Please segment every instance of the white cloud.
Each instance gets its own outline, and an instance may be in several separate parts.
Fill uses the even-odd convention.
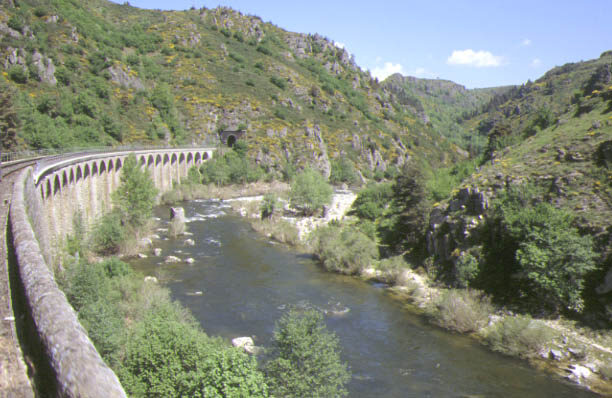
[[[340,42],[334,42],[334,45],[339,48],[342,49],[344,49],[345,48],[345,44]]]
[[[447,63],[451,65],[464,65],[478,67],[497,67],[502,65],[503,61],[503,57],[494,55],[490,52],[486,51],[474,51],[470,48],[465,50],[454,50],[451,55],[447,60]]]
[[[385,62],[383,67],[378,66],[372,69],[372,75],[380,80],[383,80],[389,76],[396,73],[404,74],[402,65],[398,63],[394,64],[390,62]]]
[[[411,74],[415,76],[416,77],[424,77],[431,78],[435,77],[435,74],[422,67],[417,67]]]
[[[537,67],[541,66],[542,62],[539,58],[536,58],[532,60],[531,65],[533,67]]]
[[[521,45],[526,46],[532,45],[530,44],[532,43],[530,39],[527,38],[525,39],[521,42]]]

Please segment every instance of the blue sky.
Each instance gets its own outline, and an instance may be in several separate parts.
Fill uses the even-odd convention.
[[[528,79],[535,80],[551,68],[567,63],[596,58],[603,52],[612,49],[612,0],[463,0],[372,1],[360,0],[313,0],[298,2],[274,0],[172,0],[129,0],[132,6],[144,8],[185,10],[193,6],[211,8],[221,5],[230,7],[247,14],[255,15],[286,30],[303,33],[318,33],[342,45],[354,55],[359,65],[381,79],[394,71],[411,76],[448,79],[471,88],[525,83]]]

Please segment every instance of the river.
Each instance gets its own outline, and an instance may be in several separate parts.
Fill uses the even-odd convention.
[[[208,335],[218,335],[228,339],[240,336],[254,336],[256,345],[269,346],[274,325],[289,305],[312,306],[328,312],[326,320],[329,329],[338,335],[342,349],[342,359],[349,364],[353,377],[348,385],[349,397],[563,397],[592,397],[596,395],[579,387],[534,369],[524,362],[491,352],[472,339],[433,327],[399,301],[393,298],[382,285],[366,283],[355,278],[329,273],[321,269],[312,258],[256,234],[244,220],[233,213],[228,206],[218,201],[195,201],[184,204],[188,230],[193,236],[164,240],[155,244],[162,249],[162,256],[133,260],[133,267],[147,275],[162,275],[175,298],[190,309]],[[168,255],[195,259],[195,263],[164,264],[163,260]],[[155,210],[162,223],[168,223],[169,209],[162,206]],[[196,241],[194,246],[184,245],[187,237]],[[347,308],[349,312],[339,315],[333,313]]]

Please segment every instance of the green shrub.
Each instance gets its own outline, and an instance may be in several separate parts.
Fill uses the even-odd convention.
[[[263,199],[260,205],[261,219],[266,219],[271,218],[275,210],[278,205],[278,199],[276,195],[272,193],[267,193],[269,194],[264,195]]]
[[[272,76],[271,78],[270,76],[270,82],[277,86],[277,87],[281,89],[285,89],[286,87],[286,80],[280,77],[276,76]]]
[[[487,324],[489,315],[493,312],[493,308],[490,299],[481,292],[475,290],[465,289],[451,289],[444,292],[435,306],[430,312],[437,324],[445,328],[463,333],[468,332],[476,331],[483,327]]]
[[[370,183],[363,189],[359,193],[352,205],[350,213],[362,219],[374,221],[382,216],[385,210],[389,205],[393,195],[392,186],[390,183],[382,183],[378,184]]]
[[[22,17],[16,14],[12,14],[7,22],[8,27],[19,32],[19,33],[23,33],[23,30],[25,23]]]
[[[113,278],[126,276],[132,274],[132,270],[129,264],[122,261],[115,257],[107,259],[99,263],[99,266],[104,270],[105,274],[108,278]]]
[[[118,306],[107,297],[103,297],[98,300],[88,304],[81,308],[79,312],[79,320],[81,324],[87,331],[89,337],[100,354],[108,362],[110,358],[115,361],[125,341],[125,327],[122,314]]]
[[[455,266],[455,279],[459,288],[467,288],[476,278],[480,270],[480,265],[478,259],[469,253],[465,253],[456,260]]]
[[[234,39],[241,43],[244,42],[244,37],[242,33],[243,32],[237,31],[233,34]]]
[[[49,14],[46,8],[42,6],[37,6],[34,10],[34,15],[39,18],[41,18]]]
[[[267,46],[263,45],[258,45],[255,50],[263,54],[270,56],[272,55],[272,52]]]
[[[202,182],[202,176],[199,170],[196,166],[192,166],[188,171],[186,182],[186,183],[191,184],[201,184]]]
[[[359,181],[355,168],[353,164],[350,160],[345,157],[341,157],[338,159],[333,159],[331,163],[331,169],[330,182],[333,184],[338,184],[345,183],[349,185],[356,185]]]
[[[375,242],[359,231],[351,227],[342,227],[334,225],[328,225],[317,229],[312,235],[310,239],[310,244],[314,253],[319,259],[325,268],[332,271],[348,274],[354,274],[365,268],[369,267],[378,257],[378,248]]]
[[[109,296],[110,288],[109,279],[103,267],[98,264],[89,264],[85,262],[77,262],[70,267],[66,272],[67,287],[64,289],[67,299],[76,311],[78,312],[83,308]]]
[[[531,319],[531,317],[518,315],[519,316],[509,316],[496,323],[485,331],[485,338],[494,350],[515,356],[532,356],[536,354],[548,344],[555,336],[555,332],[542,322]]]
[[[225,346],[221,341],[209,338],[195,324],[176,304],[162,303],[154,306],[132,330],[127,341],[124,359],[117,374],[129,395],[137,397],[152,396],[175,397],[268,397],[267,386],[262,373],[258,371],[256,359],[247,355],[236,348]]]
[[[20,66],[16,65],[9,68],[8,75],[9,79],[15,82],[16,83],[22,84],[26,83],[28,79],[28,75],[27,72]]]
[[[244,58],[237,54],[233,53],[229,53],[229,57],[233,59],[235,61],[239,63],[244,63]]]
[[[122,217],[120,213],[116,212],[111,212],[101,217],[95,225],[93,231],[92,230],[91,242],[92,249],[97,253],[104,255],[109,255],[116,254],[119,252],[121,245],[125,240],[127,235],[125,228],[122,223]]]
[[[291,206],[302,211],[305,215],[311,215],[330,203],[333,195],[333,190],[322,175],[313,169],[308,168],[296,175],[291,184],[290,199]]]
[[[265,367],[271,391],[275,396],[325,398],[346,396],[348,392],[344,386],[351,378],[347,365],[341,362],[339,350],[339,342],[334,333],[327,331],[322,314],[314,310],[299,311],[290,309],[276,324],[274,329],[272,358]]]

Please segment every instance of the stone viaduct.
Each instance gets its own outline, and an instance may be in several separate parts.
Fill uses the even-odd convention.
[[[201,147],[98,153],[66,158],[44,160],[22,171],[14,184],[9,216],[9,227],[25,304],[31,320],[31,333],[37,334],[43,353],[43,364],[53,376],[52,387],[55,391],[50,394],[65,397],[122,397],[126,396],[115,374],[104,363],[78,321],[76,314],[55,282],[53,275],[54,260],[59,243],[72,231],[75,214],[80,213],[83,220],[89,225],[99,216],[112,207],[111,194],[119,185],[122,166],[130,153],[134,153],[142,167],[148,169],[157,188],[163,193],[186,176],[190,167],[199,165],[211,157],[215,149]]]

